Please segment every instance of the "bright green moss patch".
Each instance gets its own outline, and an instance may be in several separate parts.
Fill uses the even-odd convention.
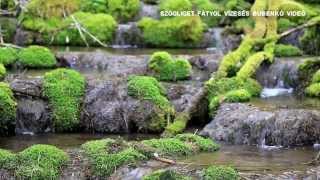
[[[258,82],[250,78],[246,79],[240,79],[236,77],[232,77],[234,78],[223,78],[216,80],[212,80],[207,82],[209,106],[211,114],[214,114],[221,102],[225,101],[230,102],[240,102],[249,101],[250,97],[254,97],[259,96],[262,89]]]
[[[26,67],[35,68],[50,68],[56,66],[57,62],[55,57],[53,53],[48,49],[44,47],[38,46],[30,46],[27,48],[25,48],[21,50],[18,54],[18,58],[19,62],[22,65]]]
[[[0,150],[0,169],[12,169],[14,166],[15,159],[15,155],[9,151],[1,149]]]
[[[200,18],[201,17],[176,17],[172,18],[168,18],[161,20],[156,20],[149,18],[144,18],[138,22],[138,27],[142,30],[144,42],[148,45],[152,47],[176,47],[197,46],[201,41],[203,36],[204,30],[204,26]]]
[[[0,83],[0,117],[1,115],[0,122],[0,135],[6,135],[13,131],[14,131],[16,114],[16,108],[17,104],[16,103],[12,92],[8,84],[1,82]]]
[[[143,177],[142,180],[191,180],[191,178],[187,176],[182,175],[177,173],[172,170],[159,170],[154,172],[153,172],[150,174]]]
[[[131,20],[138,14],[140,7],[140,1],[138,0],[95,0],[91,1],[85,0],[81,0],[81,10],[86,12],[97,13],[106,13],[111,15],[117,19],[119,21],[127,21]]]
[[[128,95],[137,98],[141,100],[144,100],[152,102],[159,110],[154,116],[149,124],[147,128],[147,130],[155,132],[159,132],[163,130],[166,125],[166,123],[174,113],[174,109],[167,98],[166,97],[166,93],[164,88],[155,78],[146,76],[130,76],[128,79]]]
[[[25,179],[32,179],[36,180],[45,179],[59,179],[60,173],[60,168],[67,163],[69,159],[67,154],[63,151],[53,146],[49,145],[34,145],[17,154],[17,162],[16,167],[15,174],[18,178]]]
[[[192,3],[188,0],[161,0],[159,5],[160,11],[191,11],[192,9]]]
[[[9,65],[14,64],[17,59],[17,50],[12,48],[8,48],[7,47],[3,48],[0,48],[0,63],[6,66]]]
[[[275,51],[275,56],[280,57],[287,57],[296,56],[300,56],[302,55],[302,51],[298,48],[294,46],[290,45],[278,44],[277,46],[276,44]]]
[[[175,137],[176,138],[184,142],[189,143],[196,145],[199,149],[200,151],[207,152],[212,152],[217,151],[220,147],[220,146],[210,139],[199,136],[194,134],[188,133],[184,134],[180,134]]]
[[[314,83],[316,84],[311,84],[311,85],[307,87],[305,91],[308,96],[316,97],[320,97],[320,83]]]
[[[0,64],[0,79],[4,79],[6,74],[6,69],[3,64]]]
[[[320,70],[319,70],[313,75],[312,79],[312,83],[320,83]]]
[[[90,163],[92,167],[93,174],[100,177],[106,177],[110,175],[119,167],[126,164],[134,163],[137,161],[145,159],[146,157],[133,148],[129,147],[127,143],[120,140],[105,139],[103,140],[90,141],[82,145],[82,146],[86,153],[89,158]]]
[[[169,53],[165,52],[157,52],[152,55],[152,56],[149,62],[149,68],[153,71],[154,71],[155,75],[159,80],[170,81],[174,81],[188,79],[191,75],[192,71],[192,67],[188,61],[184,59],[179,58],[177,59],[173,59],[171,55]]]
[[[179,133],[183,133],[181,132],[185,129],[190,118],[190,116],[186,113],[178,113],[175,118],[173,122],[167,125],[167,126],[164,133],[163,134],[164,136],[168,136],[175,135]]]
[[[65,69],[61,68],[62,69],[57,69],[52,71],[45,74],[44,79],[44,95],[49,98],[49,102],[53,110],[54,123],[55,127],[58,131],[71,131],[77,128],[79,121],[80,107],[84,93],[85,89],[85,79],[81,74],[74,70]]]
[[[210,139],[203,138],[197,135],[187,134],[180,134],[176,136],[171,138],[167,138],[155,139],[141,141],[144,145],[149,146],[156,149],[157,153],[158,153],[162,155],[174,157],[177,156],[185,156],[193,154],[199,152],[211,152],[215,151],[219,149],[219,146],[216,144]]]
[[[314,55],[320,55],[320,35],[319,30],[320,32],[320,27],[319,25],[317,26],[311,27],[305,30],[304,34],[299,40],[302,46],[303,51],[307,54]]]
[[[279,18],[278,21],[278,32],[283,32],[297,26],[298,24],[289,20],[290,19],[284,18]]]
[[[230,167],[218,166],[212,166],[208,168],[204,170],[203,169],[202,175],[203,173],[203,179],[206,180],[223,180],[221,179],[230,180],[238,180],[240,177],[237,171]]]

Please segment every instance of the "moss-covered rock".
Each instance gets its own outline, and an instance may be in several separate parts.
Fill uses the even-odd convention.
[[[246,79],[240,79],[236,77],[232,77],[234,78],[222,78],[218,80],[213,81],[208,81],[207,83],[207,87],[209,94],[208,98],[209,102],[209,108],[212,115],[213,115],[215,111],[218,107],[220,103],[224,101],[235,102],[242,102],[250,100],[250,97],[254,97],[259,96],[262,89],[258,82],[250,78]]]
[[[299,39],[302,46],[303,51],[307,54],[314,55],[320,55],[320,34],[318,33],[320,30],[320,26],[318,25],[319,26],[311,27],[305,30],[304,35]]]
[[[192,71],[192,67],[188,61],[182,58],[174,59],[172,57],[169,53],[165,52],[157,52],[152,55],[152,56],[149,62],[149,67],[155,74],[155,78],[156,76],[159,80],[170,81],[174,81],[188,79],[191,75]]]
[[[91,141],[86,143],[81,146],[85,151],[85,152],[89,159],[91,166],[91,170],[94,175],[101,177],[106,177],[112,174],[115,170],[121,166],[126,164],[133,163],[140,160],[146,159],[146,157],[142,154],[133,148],[129,147],[127,143],[120,140],[105,139],[101,140]]]
[[[140,7],[140,1],[138,0],[101,0],[95,1],[81,0],[81,10],[86,12],[97,13],[106,13],[111,15],[117,19],[119,21],[127,21],[131,20],[138,14]]]
[[[188,133],[184,133],[186,134],[179,134],[174,137],[184,142],[194,144],[198,147],[199,151],[208,152],[212,152],[216,151],[221,147],[213,141],[211,139],[202,137],[194,134]]]
[[[50,68],[56,66],[57,62],[55,57],[53,53],[47,48],[39,46],[30,46],[27,48],[25,48],[21,50],[20,51],[18,54],[18,60],[21,65],[25,67],[34,68]]]
[[[69,159],[68,155],[63,151],[53,146],[49,145],[34,145],[30,147],[17,154],[17,162],[16,167],[15,174],[18,178],[25,179],[32,179],[36,180],[45,179],[58,179],[60,174],[60,168],[67,163]]]
[[[182,175],[173,171],[174,170],[158,170],[154,172],[153,172],[150,174],[143,177],[142,180],[190,180],[193,179],[187,176]]]
[[[302,51],[297,47],[290,45],[278,44],[277,46],[276,44],[275,50],[274,52],[275,56],[280,57],[285,57],[300,56],[302,55]]]
[[[203,169],[202,175],[203,173],[203,179],[206,180],[223,180],[221,179],[230,180],[237,180],[240,178],[238,173],[237,172],[237,171],[230,167],[218,166],[212,166],[208,168],[204,170]]]
[[[6,135],[14,133],[15,122],[16,114],[16,107],[17,105],[14,98],[13,93],[10,88],[8,84],[1,82],[0,83],[0,118],[0,135]]]
[[[4,79],[6,75],[6,69],[4,65],[2,64],[0,64],[0,79]]]
[[[290,29],[297,26],[298,24],[289,20],[290,19],[284,18],[279,18],[278,21],[278,32],[280,32],[280,33]]]
[[[11,65],[12,64],[16,62],[14,61],[16,61],[18,57],[17,54],[17,50],[13,48],[9,48],[5,47],[6,48],[0,48],[0,63],[4,65],[5,66]]]
[[[154,47],[180,47],[197,46],[201,41],[203,36],[204,30],[204,26],[200,18],[196,16],[194,17],[180,17],[168,18],[161,20],[156,20],[149,18],[144,18],[138,22],[138,27],[142,30],[144,42],[148,45]]]
[[[0,149],[0,169],[12,169],[14,167],[15,161],[15,154],[11,153],[11,152],[6,150]]]
[[[191,11],[192,9],[192,3],[188,0],[161,0],[160,3],[159,7],[160,11]]]
[[[146,128],[148,131],[155,132],[161,132],[164,128],[165,127],[167,122],[174,114],[174,109],[173,107],[166,97],[166,93],[164,88],[156,79],[152,77],[142,76],[130,76],[128,79],[128,95],[144,101],[149,101],[155,105],[157,109],[156,108],[156,113],[148,124]]]
[[[79,121],[80,110],[81,104],[85,89],[85,79],[81,74],[74,70],[65,69],[57,69],[52,71],[45,74],[44,79],[44,95],[49,98],[49,102],[53,110],[54,124],[57,131],[70,131],[74,130],[78,127]]]

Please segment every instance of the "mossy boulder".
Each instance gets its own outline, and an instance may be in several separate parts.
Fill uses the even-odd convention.
[[[74,70],[66,69],[62,68],[58,69],[52,71],[45,74],[44,79],[44,95],[49,98],[49,103],[53,110],[54,124],[57,131],[72,131],[76,129],[79,125],[79,121],[80,109],[85,89],[85,79],[81,74]]]
[[[0,48],[0,63],[4,65],[5,66],[11,65],[11,64],[15,63],[15,62],[18,58],[17,50],[13,48],[3,47],[5,48]]]
[[[240,177],[237,171],[230,167],[220,166],[212,166],[208,168],[204,170],[203,169],[202,175],[203,173],[203,179],[206,180],[220,180],[224,179],[229,180],[238,180]]]
[[[13,93],[10,88],[8,84],[1,82],[0,83],[0,118],[0,135],[6,135],[14,133],[15,122],[16,114],[16,107],[17,105],[14,98]]]
[[[316,97],[320,97],[320,70],[318,70],[313,76],[311,80],[311,85],[308,86],[305,91],[308,96]]]
[[[140,9],[140,1],[138,0],[101,0],[95,1],[81,0],[81,10],[85,12],[96,13],[106,13],[111,15],[116,19],[119,21],[125,22],[133,19],[138,13]]]
[[[128,79],[128,95],[143,101],[148,101],[154,104],[157,108],[157,112],[148,124],[146,128],[150,131],[157,132],[161,132],[164,128],[166,125],[167,120],[171,118],[171,117],[174,113],[174,109],[173,107],[166,97],[166,92],[163,86],[156,79],[152,77],[142,76],[130,76]]]
[[[115,170],[121,166],[126,164],[133,163],[140,160],[146,159],[146,157],[142,154],[121,140],[105,139],[101,140],[91,141],[82,145],[83,150],[84,148],[85,153],[89,158],[91,166],[91,170],[93,174],[99,177],[107,177],[111,175]]]
[[[251,99],[251,95],[247,90],[243,89],[237,89],[239,90],[234,90],[230,91],[227,93],[226,93],[225,97],[225,101],[228,102],[246,102],[250,100]]]
[[[14,167],[15,161],[15,154],[14,154],[11,152],[7,150],[0,149],[0,169],[12,169]]]
[[[138,27],[142,30],[143,39],[146,44],[152,47],[169,47],[173,48],[184,47],[195,47],[199,45],[203,37],[204,31],[204,25],[199,17],[195,16],[196,17],[178,17],[168,18],[161,20],[156,20],[149,18],[145,18],[141,19],[138,23]]]
[[[37,180],[44,179],[58,179],[60,175],[60,171],[63,165],[66,165],[69,159],[68,155],[63,151],[54,146],[48,145],[34,145],[18,153],[16,158],[17,160],[15,174],[18,178],[25,179],[33,179]]]
[[[302,51],[297,47],[290,45],[289,45],[280,44],[276,45],[274,53],[276,57],[285,57],[300,56],[302,55]]]
[[[191,75],[192,71],[192,67],[189,62],[188,60],[180,58],[176,59],[173,59],[171,55],[169,53],[165,52],[157,52],[152,55],[148,65],[149,67],[155,74],[154,74],[157,79],[167,81],[172,81],[183,80],[188,79]]]
[[[57,63],[56,59],[54,55],[48,48],[39,46],[29,46],[29,47],[22,49],[18,54],[18,60],[21,65],[25,67],[32,68],[50,68],[55,67]]]
[[[4,65],[2,64],[0,64],[0,79],[4,79],[6,75],[6,69]]]

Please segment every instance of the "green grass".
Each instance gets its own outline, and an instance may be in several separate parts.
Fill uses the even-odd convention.
[[[78,127],[79,123],[79,118],[81,105],[84,94],[85,88],[85,79],[81,74],[74,70],[67,69],[61,68],[62,69],[57,69],[49,72],[45,74],[44,79],[44,95],[49,98],[49,103],[53,110],[54,124],[57,131],[73,131]]]
[[[206,180],[237,180],[240,178],[238,173],[237,172],[237,171],[230,167],[220,166],[212,166],[208,168],[204,170],[203,169],[202,175],[203,173],[203,179]]]
[[[194,134],[188,133],[184,134],[179,134],[174,137],[184,142],[193,144],[193,146],[197,146],[198,147],[200,151],[205,152],[212,152],[216,151],[221,147],[212,140],[211,139],[202,137]]]
[[[0,169],[5,169],[9,170],[13,168],[14,168],[15,164],[15,158],[16,160],[15,154],[14,154],[7,150],[0,149]]]
[[[156,171],[155,171],[150,174],[143,177],[142,180],[190,180],[193,178],[179,174],[172,170],[158,170]]]

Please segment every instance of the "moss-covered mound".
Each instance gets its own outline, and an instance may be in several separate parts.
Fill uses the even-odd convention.
[[[320,70],[319,70],[313,75],[312,80],[310,86],[307,87],[305,91],[308,96],[319,97],[320,97]]]
[[[196,135],[190,134],[180,134],[176,136],[171,138],[166,138],[156,139],[146,140],[142,141],[143,144],[148,147],[155,148],[155,151],[159,154],[165,156],[175,157],[178,156],[185,156],[200,152],[211,152],[215,151],[219,149],[219,145],[218,145],[211,140]]]
[[[15,123],[16,113],[16,103],[12,92],[8,84],[1,82],[0,83],[0,135],[7,135],[10,133],[14,132]]]
[[[149,68],[155,73],[155,77],[160,80],[169,81],[174,81],[188,79],[191,75],[192,71],[192,67],[189,62],[188,60],[179,58],[177,59],[173,59],[171,55],[169,53],[165,52],[157,52],[152,55],[152,56],[149,62]]]
[[[204,170],[203,169],[202,175],[203,173],[203,179],[206,180],[238,180],[240,177],[236,170],[230,167],[218,166],[212,166],[208,168]]]
[[[302,44],[302,48],[305,53],[312,55],[320,55],[320,35],[319,30],[320,32],[320,25],[316,25],[318,26],[311,27],[306,30],[305,31],[303,36],[299,39],[301,44]]]
[[[203,36],[204,30],[204,26],[200,18],[196,16],[197,17],[180,17],[168,18],[161,20],[156,20],[149,18],[144,18],[138,22],[138,27],[142,30],[144,42],[148,45],[154,47],[176,47],[197,46],[201,41]]]
[[[39,46],[30,46],[27,48],[25,48],[21,50],[18,54],[18,60],[21,65],[25,67],[34,68],[50,68],[56,66],[57,62],[55,57],[53,53],[47,48]]]
[[[8,151],[0,149],[0,169],[5,169],[13,172],[15,176],[19,179],[28,179],[37,180],[50,179],[54,180],[55,179],[59,179],[61,167],[66,164],[69,159],[68,155],[63,151],[53,146],[49,145],[34,145],[16,154],[14,154]]]
[[[11,11],[15,10],[17,5],[15,1],[13,0],[2,0],[0,4],[0,9],[5,10]]]
[[[143,177],[142,180],[190,180],[193,178],[179,174],[172,170],[158,170],[154,172],[153,172],[150,174]]]
[[[171,138],[157,139],[146,140],[139,142],[127,142],[121,139],[114,140],[112,139],[107,139],[91,141],[81,145],[89,159],[90,163],[90,170],[92,174],[101,178],[105,178],[109,176],[122,166],[133,164],[137,164],[140,160],[147,160],[155,157],[155,153],[157,153],[157,156],[167,156],[173,159],[177,159],[178,156],[184,156],[200,152],[210,152],[218,150],[219,146],[211,140],[196,135],[190,134],[180,134],[175,137]],[[153,175],[149,177],[149,178],[157,175]]]
[[[250,78],[245,80],[242,80],[236,77],[232,77],[234,78],[222,78],[218,80],[214,81],[208,81],[207,84],[209,94],[208,98],[210,105],[209,103],[209,107],[210,109],[212,115],[217,109],[221,102],[225,101],[226,102],[244,102],[250,100],[251,97],[259,96],[262,89],[258,82]]]
[[[140,7],[140,1],[138,0],[101,0],[97,1],[81,0],[81,10],[86,12],[97,13],[106,13],[111,15],[114,17],[119,21],[127,21],[131,20],[138,14]]]
[[[302,51],[297,47],[291,45],[278,44],[275,48],[275,52],[274,52],[276,57],[285,57],[300,56],[302,55]]]
[[[166,97],[166,93],[164,88],[156,79],[152,77],[142,76],[130,76],[128,79],[128,95],[139,99],[152,102],[158,109],[157,112],[152,119],[147,128],[150,131],[157,132],[161,132],[164,128],[166,125],[167,120],[174,114],[174,110],[172,106]]]
[[[119,167],[126,164],[133,163],[140,160],[146,159],[146,157],[138,151],[128,145],[127,142],[124,142],[121,140],[103,139],[105,140],[101,140],[91,141],[84,144],[82,146],[86,154],[89,158],[92,173],[96,176],[102,177],[106,177],[110,175]]]
[[[54,123],[56,130],[61,131],[71,131],[78,127],[79,121],[80,108],[85,89],[85,79],[81,74],[74,70],[65,69],[57,69],[52,71],[45,74],[44,79],[44,95],[49,98],[49,102],[53,110]]]
[[[4,65],[5,66],[11,65],[12,64],[16,62],[14,61],[16,61],[18,57],[17,54],[17,50],[13,48],[9,48],[5,47],[6,48],[0,48],[0,63]]]
[[[4,65],[2,64],[0,64],[0,78],[1,80],[5,78],[6,74],[6,69]]]

